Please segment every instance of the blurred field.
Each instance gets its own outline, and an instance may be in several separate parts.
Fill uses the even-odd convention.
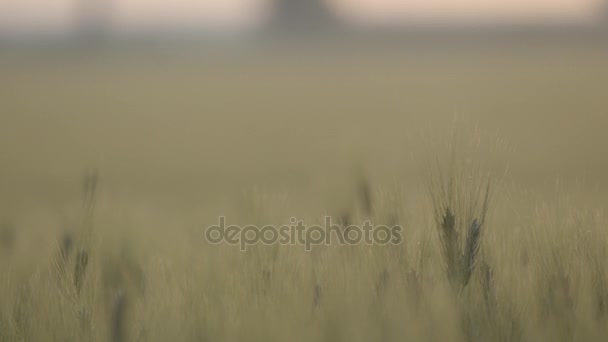
[[[0,215],[5,231],[15,231],[14,242],[0,249],[0,341],[80,341],[113,339],[115,291],[126,297],[125,341],[210,340],[481,341],[604,340],[608,333],[607,223],[602,213],[607,202],[608,51],[596,46],[495,45],[491,47],[416,46],[411,48],[353,47],[323,50],[283,47],[213,51],[203,49],[181,50],[157,48],[152,50],[9,53],[0,54]],[[490,285],[477,273],[462,295],[453,296],[444,277],[434,218],[426,189],[428,162],[448,163],[450,143],[466,167],[479,166],[495,180],[492,205],[479,256],[494,275]],[[322,247],[312,253],[289,246],[259,247],[245,254],[226,246],[209,246],[204,239],[204,228],[223,215],[238,223],[285,223],[293,215],[312,223],[348,212],[361,221],[356,190],[359,172],[373,189],[375,223],[396,217],[405,228],[405,245],[395,249]],[[65,232],[74,237],[74,252],[85,249],[89,256],[82,291],[75,295],[71,278],[62,278],[55,260]],[[94,167],[101,171],[94,216],[82,210],[82,170]],[[323,298],[315,307],[318,286]],[[378,295],[378,280],[387,288]]]

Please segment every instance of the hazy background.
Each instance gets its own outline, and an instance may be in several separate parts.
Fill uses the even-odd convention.
[[[115,30],[123,31],[164,27],[194,27],[221,30],[240,28],[244,29],[260,25],[271,16],[275,8],[275,2],[270,0],[176,0],[172,1],[158,0],[57,0],[53,1],[35,0],[5,0],[0,3],[0,30],[16,32],[50,30],[67,30],[73,27],[79,16],[86,16],[93,12],[104,16],[108,26]],[[324,2],[324,6],[343,21],[360,25],[394,25],[410,21],[427,21],[436,22],[455,21],[461,24],[482,23],[514,23],[541,21],[578,22],[593,21],[606,5],[604,0],[494,0],[490,1],[474,0],[457,1],[453,0],[406,0],[329,0]]]
[[[194,207],[220,204],[220,198],[229,201],[242,191],[257,186],[296,192],[311,205],[325,206],[316,199],[338,192],[332,188],[356,167],[363,167],[379,183],[414,182],[427,147],[459,120],[506,146],[482,158],[498,161],[515,181],[527,187],[553,184],[558,176],[593,189],[605,189],[607,104],[604,94],[608,80],[605,38],[608,19],[605,0],[452,1],[386,0],[287,1],[237,0],[174,1],[104,0],[8,1],[0,2],[0,129],[1,182],[7,207],[28,207],[30,200],[57,205],[78,197],[79,178],[85,167],[98,167],[103,171],[106,194],[156,200],[175,198]]]

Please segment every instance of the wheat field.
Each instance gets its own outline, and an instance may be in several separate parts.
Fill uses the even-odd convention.
[[[339,49],[281,48],[181,49],[173,48],[85,51],[6,51],[0,59],[0,341],[604,341],[608,335],[608,222],[604,215],[607,202],[608,51],[598,46],[494,45],[462,48],[430,45],[396,48],[343,46]],[[207,242],[204,230],[221,216],[238,225],[287,224],[292,216],[317,225],[328,215],[340,222],[402,225],[403,242],[395,246],[318,246],[256,245],[241,253],[238,247]]]

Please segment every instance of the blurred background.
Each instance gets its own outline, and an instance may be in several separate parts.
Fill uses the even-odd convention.
[[[202,1],[188,0],[167,1],[163,0],[58,0],[54,1],[32,0],[13,1],[7,0],[0,3],[0,33],[5,39],[37,36],[56,37],[103,35],[116,38],[132,34],[166,34],[172,32],[182,34],[225,34],[229,32],[243,34],[253,31],[308,31],[393,29],[394,30],[419,29],[452,31],[456,28],[486,30],[491,27],[504,29],[559,28],[563,30],[598,29],[608,21],[608,6],[605,0],[494,0],[490,1],[470,0],[463,1],[445,0],[420,1],[376,0],[206,0]]]
[[[426,147],[459,119],[507,147],[488,152],[484,160],[499,160],[511,179],[525,187],[554,184],[556,177],[583,184],[590,189],[606,189],[606,146],[608,70],[606,51],[608,31],[608,2],[599,0],[82,0],[4,0],[0,2],[0,180],[4,207],[20,212],[34,203],[58,206],[79,197],[78,183],[83,169],[97,166],[104,176],[105,192],[115,200],[161,201],[196,207],[215,205],[252,186],[293,191],[309,206],[325,206],[315,199],[337,194],[332,184],[340,183],[356,164],[366,169],[375,182],[415,184]]]

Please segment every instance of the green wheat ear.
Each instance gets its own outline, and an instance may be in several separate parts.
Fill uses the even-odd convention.
[[[429,190],[435,215],[437,231],[439,236],[444,266],[448,280],[453,290],[460,292],[469,284],[478,262],[478,257],[482,244],[482,237],[489,208],[491,185],[489,177],[479,174],[472,175],[458,166],[457,161],[453,161],[447,171],[440,169],[430,175]]]

